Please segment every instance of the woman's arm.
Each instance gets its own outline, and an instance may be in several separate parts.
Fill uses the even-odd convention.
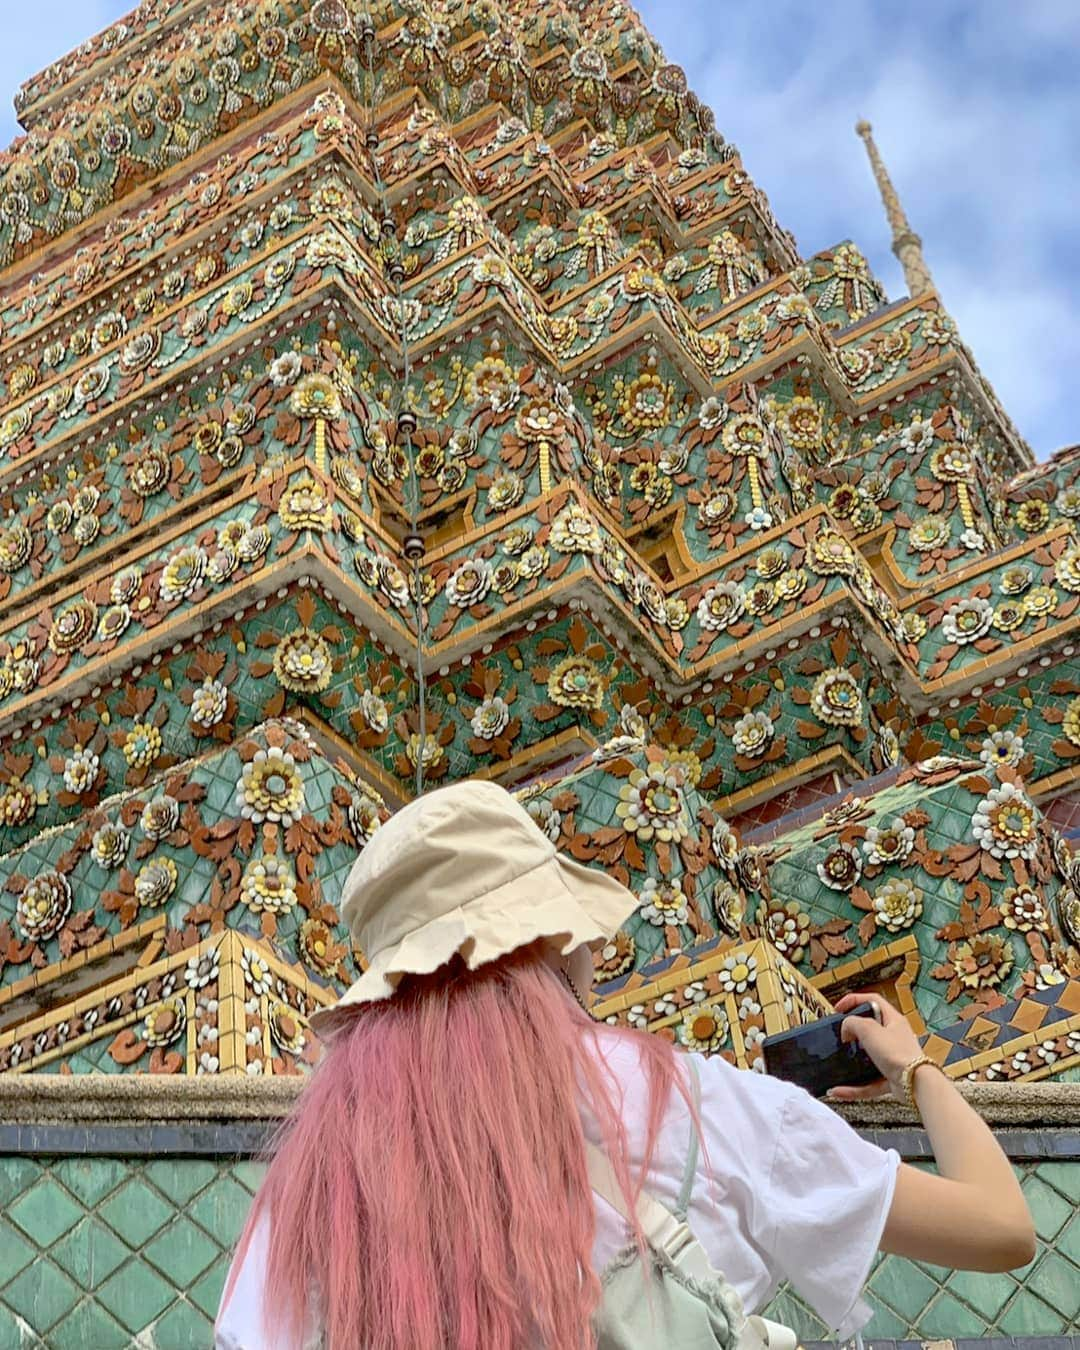
[[[940,1265],[982,1271],[1003,1271],[1026,1265],[1035,1255],[1035,1236],[1030,1213],[1017,1179],[989,1128],[944,1075],[931,1065],[915,1070],[913,1089],[939,1170],[938,1176],[904,1164],[900,1169],[880,1248],[885,1251]],[[848,1018],[843,1027],[844,1040],[858,1042],[883,1073],[883,1081],[868,1088],[838,1088],[830,1095],[838,1100],[859,1100],[889,1092],[903,1101],[902,1074],[922,1050],[906,1019],[883,999],[871,997],[883,1014],[881,1024],[869,1018]],[[838,1011],[845,1011],[868,998],[852,994],[839,1001]]]

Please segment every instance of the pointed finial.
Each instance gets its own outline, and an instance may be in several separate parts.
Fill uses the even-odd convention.
[[[892,249],[902,266],[910,295],[914,297],[934,289],[932,278],[922,253],[922,240],[911,228],[873,138],[871,124],[861,119],[856,125],[855,130],[865,143],[873,172],[881,195],[892,232]]]

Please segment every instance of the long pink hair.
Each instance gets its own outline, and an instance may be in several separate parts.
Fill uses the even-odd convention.
[[[584,1101],[597,1119],[620,1186],[632,1202],[643,1178],[631,1176],[617,1083],[588,1041],[595,1036],[632,1036],[648,1086],[646,1153],[651,1156],[675,1085],[694,1112],[672,1047],[660,1038],[596,1027],[535,946],[470,972],[458,961],[451,971],[409,980],[390,1001],[364,1006],[330,1037],[326,1054],[274,1144],[272,1161],[241,1238],[235,1270],[262,1215],[271,1220],[264,1318],[299,1347],[314,1301],[330,1350],[590,1350],[596,1342],[590,1324],[601,1290],[591,1262],[596,1216],[586,1168],[580,1106]]]

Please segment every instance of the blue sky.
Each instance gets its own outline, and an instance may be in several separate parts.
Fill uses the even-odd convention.
[[[746,165],[807,256],[848,236],[860,243],[893,298],[904,289],[862,146],[851,129],[859,116],[869,118],[946,304],[1013,418],[1040,458],[1080,439],[1080,414],[1067,390],[1076,386],[1080,358],[1080,3],[1074,0],[794,0],[638,0],[638,10],[671,59],[685,67],[694,90],[714,109],[720,129],[742,151]],[[0,142],[7,144],[17,132],[9,101],[20,81],[130,9],[128,0],[6,0],[5,39],[0,51]]]

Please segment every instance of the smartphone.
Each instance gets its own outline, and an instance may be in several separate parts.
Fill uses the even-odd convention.
[[[867,1054],[854,1042],[846,1043],[841,1040],[841,1027],[846,1017],[857,1016],[873,1017],[880,1021],[880,1015],[874,1005],[865,1002],[845,1013],[838,1013],[819,1020],[766,1038],[762,1044],[767,1073],[802,1086],[815,1097],[823,1097],[832,1087],[865,1085],[879,1080],[883,1075]]]

